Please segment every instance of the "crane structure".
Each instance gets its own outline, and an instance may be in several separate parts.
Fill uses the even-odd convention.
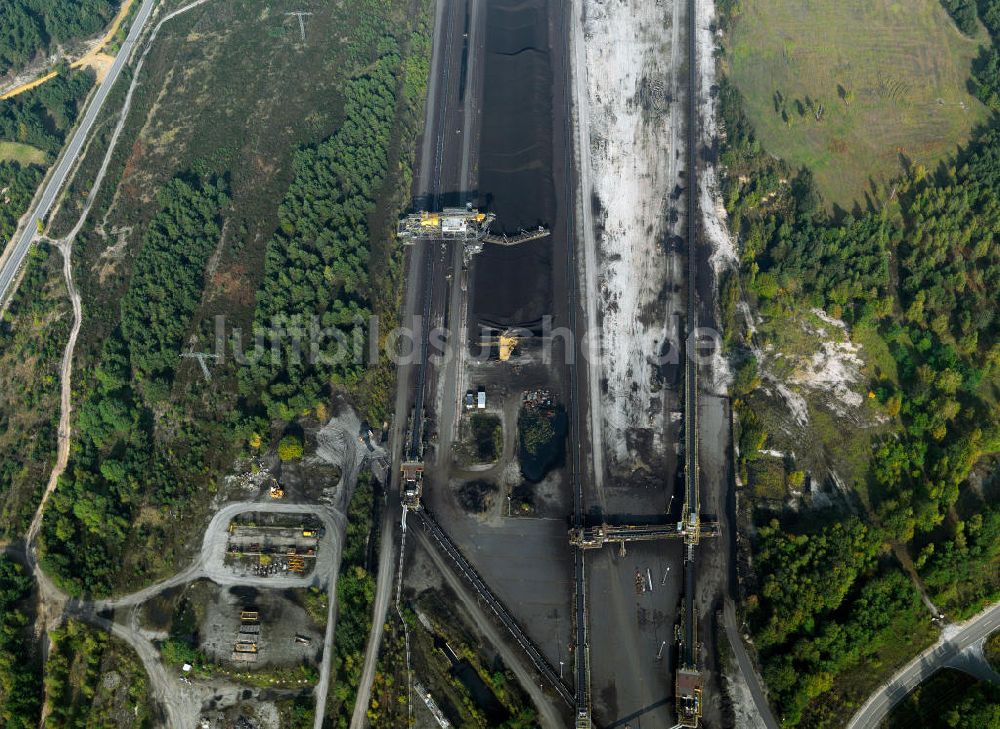
[[[204,378],[207,382],[211,382],[211,375],[207,365],[206,360],[212,359],[217,360],[220,358],[218,354],[214,353],[190,352],[180,354],[181,359],[182,358],[196,359],[200,365]]]
[[[402,501],[405,509],[417,511],[422,508],[421,498],[422,494],[424,465],[422,461],[410,460],[401,463],[401,481]]]

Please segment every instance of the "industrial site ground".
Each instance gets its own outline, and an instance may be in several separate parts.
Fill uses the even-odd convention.
[[[552,316],[554,326],[570,326],[569,303],[578,300],[577,320],[585,321],[583,303],[592,292],[570,297],[583,256],[576,237],[574,159],[564,151],[572,143],[566,68],[571,28],[580,21],[559,4],[490,2],[483,8],[486,19],[481,76],[471,74],[460,98],[484,100],[474,108],[481,131],[469,186],[445,184],[444,189],[467,189],[465,200],[497,212],[498,225],[509,232],[542,224],[552,227],[552,236],[517,248],[488,247],[464,268],[452,251],[435,252],[444,267],[433,294],[435,321],[460,327],[459,357],[429,376],[428,419],[424,502],[553,665],[571,665],[571,552],[566,535],[572,507],[568,463],[546,475],[539,484],[527,483],[511,445],[513,415],[523,394],[543,389],[566,408],[579,407],[584,416],[602,404],[591,402],[586,367],[578,352],[578,391],[572,389],[569,369],[560,358],[546,365],[540,361],[545,341],[538,341],[543,316]],[[614,627],[591,632],[595,720],[604,725],[622,721],[671,722],[682,550],[678,542],[630,545],[625,558],[612,546],[589,557],[589,615],[593,625]],[[655,370],[657,419],[648,426],[622,431],[631,461],[611,466],[596,480],[589,462],[589,430],[567,447],[584,451],[585,509],[589,520],[664,521],[678,513],[682,498],[678,478],[679,362]],[[464,454],[468,444],[452,445],[478,411],[464,409],[466,392],[486,391],[486,412],[501,418],[503,447],[496,464],[469,465]],[[706,654],[714,650],[714,611],[721,608],[721,588],[728,576],[728,544],[706,546],[726,550],[720,559],[704,565],[699,608]],[[528,330],[509,361],[480,357],[484,325],[488,337],[509,326]],[[662,256],[676,276],[668,291],[680,291],[683,259],[663,230]],[[718,459],[706,462],[712,490],[728,489],[724,442]],[[461,175],[463,158],[449,141],[444,150],[445,167],[433,170],[451,180]],[[702,404],[716,433],[729,432],[725,402]],[[717,694],[705,719],[720,726],[722,691],[714,684]],[[712,282],[700,283],[707,312],[714,306]],[[685,22],[681,7],[670,6],[667,24]],[[722,495],[705,501],[718,513],[728,506]],[[701,272],[711,277],[710,251],[702,252]],[[681,324],[670,314],[665,325],[673,336]],[[513,83],[520,86],[515,98],[505,96]],[[679,73],[674,91],[678,99],[683,88]],[[548,33],[539,30],[539,17],[546,18]],[[682,199],[674,193],[673,204],[682,209]],[[664,195],[684,182],[678,177]],[[479,48],[473,28],[471,49]]]
[[[725,37],[709,0],[363,0],[333,4],[310,0],[163,0],[152,16],[150,34],[112,93],[57,209],[28,280],[43,288],[36,319],[74,321],[60,368],[61,343],[26,364],[0,354],[0,382],[64,379],[61,403],[51,387],[37,396],[50,417],[20,416],[60,446],[48,490],[22,482],[3,505],[28,531],[0,547],[34,578],[30,616],[49,666],[68,675],[82,672],[97,634],[95,706],[118,722],[213,729],[460,727],[776,727],[741,600],[755,524],[783,509],[850,500],[839,478],[862,478],[872,444],[891,429],[863,385],[876,375],[899,385],[889,346],[872,331],[850,330],[839,317],[803,306],[770,320],[737,295],[739,317],[768,343],[748,345],[764,385],[750,400],[774,435],[750,468],[737,467],[731,375],[723,350],[720,290],[740,266],[722,198],[717,58],[749,97],[748,111],[773,152],[814,167],[832,206],[854,204],[862,171],[833,163],[872,126],[873,190],[916,148],[928,163],[944,158],[933,124],[961,141],[986,112],[955,84],[956,67],[925,51],[944,10],[925,0],[906,18],[879,0],[887,35],[908,30],[904,52],[935,70],[925,88],[910,77],[850,76],[876,89],[877,102],[842,90],[833,131],[781,117],[774,82],[794,96],[803,83],[829,84],[833,41],[802,60],[791,37],[819,32],[773,0],[745,0],[746,23]],[[370,90],[344,95],[379,64],[351,45],[358,38],[391,47],[384,166],[358,228],[369,245],[357,282],[331,262],[314,278],[264,280],[272,239],[296,228],[276,206],[309,152],[335,132]],[[149,407],[122,415],[108,401],[86,399],[135,363],[105,343],[121,335],[134,258],[174,176],[222,179],[227,190],[198,300],[184,330],[183,361],[166,379],[139,376],[117,397]],[[386,328],[410,328],[418,355],[396,365],[384,351],[363,367],[327,376],[302,408],[280,399],[298,375],[258,388],[231,360],[206,361],[216,315],[247,333],[275,289],[294,297],[341,286]],[[74,438],[93,427],[90,452],[138,423],[152,448],[167,454],[182,496],[165,505],[140,489],[114,504],[60,501],[70,487],[115,481],[117,461],[107,453],[87,482]],[[901,640],[871,660],[886,677],[922,644],[985,671],[983,624],[939,630],[919,605]],[[80,540],[118,530],[125,546],[102,583],[42,569],[70,565],[76,523],[90,525]],[[446,225],[494,217],[491,239],[447,240]],[[400,213],[441,226],[441,238],[410,236]],[[969,62],[975,43],[947,36],[948,61]],[[918,661],[868,703],[894,695],[924,667]],[[848,677],[856,704],[871,678],[861,663]],[[753,65],[772,23],[791,29]],[[942,688],[938,679],[903,705],[904,717]],[[905,125],[881,123],[885,106],[906,105]],[[442,332],[446,352],[425,352],[427,334]],[[341,205],[349,191],[337,190],[314,207]],[[0,143],[0,156],[24,157],[26,150]],[[834,26],[839,9],[808,16]],[[806,432],[816,437],[796,455],[794,442]],[[31,317],[21,311],[15,331],[22,337]],[[983,467],[981,494],[996,490]],[[605,537],[614,528],[640,536]]]

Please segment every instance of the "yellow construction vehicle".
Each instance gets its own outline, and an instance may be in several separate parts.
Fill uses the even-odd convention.
[[[277,483],[273,483],[270,487],[269,494],[272,499],[279,499],[283,498],[284,494],[284,490]]]
[[[506,363],[511,357],[520,339],[508,330],[499,335],[499,360]]]

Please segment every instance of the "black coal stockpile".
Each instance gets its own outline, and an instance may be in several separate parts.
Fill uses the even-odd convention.
[[[553,96],[547,0],[488,0],[479,176],[480,205],[498,214],[493,230],[511,235],[543,225],[551,226],[556,213],[552,160]],[[535,324],[552,309],[552,246],[565,243],[549,237],[514,247],[487,245],[474,262],[473,308],[477,319],[495,326],[519,326]]]

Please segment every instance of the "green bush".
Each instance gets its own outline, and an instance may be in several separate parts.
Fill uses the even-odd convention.
[[[978,27],[977,18],[977,9],[975,0],[941,0],[942,4],[954,20],[959,29],[965,34],[970,36],[975,35]]]
[[[180,666],[184,664],[198,665],[204,662],[204,657],[193,647],[181,640],[173,639],[168,639],[161,645],[160,650],[162,659],[168,664],[174,666]]]
[[[304,451],[303,443],[301,437],[290,434],[283,437],[279,443],[278,450],[279,459],[283,462],[287,462],[301,458]]]
[[[74,70],[66,74],[61,74],[38,87],[6,100],[0,100],[0,139],[31,145],[45,151],[51,160],[57,155],[64,142],[66,135],[78,116],[81,102],[95,82],[95,74],[91,71]]]
[[[329,396],[331,384],[357,382],[364,366],[355,360],[354,345],[363,341],[372,295],[369,277],[370,234],[368,218],[374,208],[376,196],[387,173],[389,145],[396,114],[396,81],[401,60],[393,38],[385,37],[381,44],[384,53],[367,72],[345,84],[345,121],[335,134],[317,147],[299,150],[294,161],[295,176],[278,212],[279,228],[267,246],[264,282],[257,296],[255,323],[261,329],[276,325],[310,330],[309,347],[326,356],[299,358],[288,341],[280,352],[268,352],[259,362],[241,371],[243,393],[259,393],[270,417],[287,421]]]
[[[7,729],[33,729],[38,725],[42,705],[41,670],[30,641],[26,639],[29,629],[29,619],[23,607],[32,590],[32,579],[24,571],[22,567],[5,554],[0,553],[0,724]]]

